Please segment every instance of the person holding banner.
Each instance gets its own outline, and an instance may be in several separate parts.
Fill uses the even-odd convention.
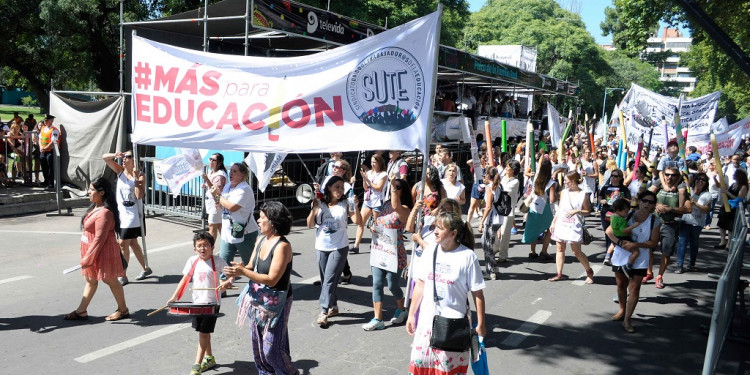
[[[83,232],[81,239],[81,272],[86,282],[79,306],[72,312],[64,315],[64,320],[88,320],[87,308],[97,290],[99,281],[102,281],[109,286],[117,304],[117,310],[106,318],[107,321],[116,321],[129,317],[129,310],[126,304],[123,287],[117,279],[125,274],[116,235],[120,228],[120,219],[118,213],[118,205],[113,194],[110,183],[105,179],[99,176],[89,186],[88,192],[91,203],[81,221]]]
[[[320,276],[322,282],[319,303],[321,311],[315,323],[325,328],[328,324],[328,318],[339,314],[336,292],[340,276],[344,268],[349,250],[348,245],[349,241],[347,233],[347,220],[350,216],[352,220],[357,226],[363,221],[357,206],[358,202],[355,195],[354,200],[354,207],[350,207],[347,198],[344,194],[344,179],[338,176],[334,175],[325,178],[322,185],[323,195],[322,202],[316,198],[311,202],[312,208],[307,218],[308,228],[317,228],[316,233],[315,245]]]
[[[224,186],[223,190],[219,190],[217,186],[213,187],[211,191],[218,204],[218,208],[222,213],[220,256],[230,265],[238,252],[243,264],[249,264],[250,258],[258,233],[258,226],[253,214],[255,206],[254,194],[249,184],[249,170],[247,165],[242,161],[231,166],[229,176],[229,183]],[[226,279],[226,275],[222,275],[222,280]]]
[[[434,210],[435,210],[443,198],[447,197],[447,193],[443,185],[438,169],[432,166],[427,166],[424,194],[422,201],[423,205],[423,215],[429,215]],[[422,190],[422,180],[413,186],[411,190],[411,197],[413,202],[416,202],[419,194]]]
[[[437,244],[425,249],[423,256],[425,265],[415,272],[416,284],[406,326],[407,332],[414,337],[411,347],[409,374],[415,375],[428,374],[468,374],[471,361],[469,348],[461,352],[434,349],[430,345],[432,333],[432,322],[435,316],[455,319],[470,315],[468,299],[469,295],[473,298],[477,316],[475,332],[481,336],[486,336],[485,313],[485,298],[483,292],[485,285],[478,259],[473,250],[474,238],[469,225],[462,220],[460,216],[450,212],[443,212],[436,218],[435,240]]]
[[[143,198],[145,194],[145,177],[139,170],[135,170],[133,151],[128,151],[112,154],[104,154],[102,157],[108,167],[117,174],[116,191],[116,199],[118,206],[120,224],[119,241],[122,255],[125,262],[124,266],[127,272],[127,266],[130,261],[130,248],[143,269],[137,280],[142,280],[152,274],[152,270],[146,266],[143,251],[138,241],[138,237],[145,236],[145,227],[141,229],[141,216],[143,212]],[[123,286],[129,283],[126,275],[125,275],[118,280]],[[122,165],[118,164],[114,159],[122,159]]]
[[[211,172],[209,175],[204,174],[204,180],[210,181],[211,186],[217,186],[219,191],[223,191],[224,186],[228,178],[227,171],[224,165],[224,156],[220,153],[214,153],[209,159],[209,165]],[[205,207],[208,217],[209,232],[214,239],[218,238],[221,228],[222,217],[221,213],[218,209],[218,204],[214,198],[206,182],[203,187],[206,188]]]
[[[365,331],[380,330],[385,328],[382,316],[382,304],[384,284],[387,282],[388,287],[396,301],[397,308],[390,322],[392,324],[401,324],[406,320],[407,314],[404,305],[404,295],[399,284],[401,272],[406,265],[406,251],[403,240],[405,225],[413,205],[408,183],[404,179],[397,178],[390,181],[391,201],[383,207],[383,211],[376,221],[375,226],[371,228],[374,238],[376,230],[381,232],[377,235],[382,235],[391,232],[394,236],[389,236],[391,241],[395,242],[396,252],[396,262],[389,262],[385,262],[391,264],[395,263],[396,267],[387,270],[379,267],[383,263],[375,262],[374,253],[371,249],[371,257],[370,261],[373,280],[373,300],[374,316],[371,321],[361,326]],[[375,263],[379,266],[372,265]]]
[[[707,166],[707,171],[705,172],[709,180],[709,191],[711,194],[710,210],[708,212],[706,216],[705,225],[704,229],[707,230],[711,229],[711,221],[712,223],[714,209],[719,198],[721,192],[721,188],[717,178],[719,178],[718,174],[717,174],[715,162],[713,158],[707,160],[706,164]]]
[[[657,166],[657,170],[659,174],[659,178],[658,183],[655,182],[656,185],[660,187],[666,185],[667,179],[664,175],[666,169],[670,167],[677,167],[681,173],[681,171],[685,170],[685,160],[679,156],[679,147],[677,141],[670,141],[667,146],[667,154],[662,157],[659,162]],[[680,185],[684,188],[684,182]]]
[[[733,177],[734,183],[727,189],[721,189],[720,191],[725,194],[729,200],[740,198],[744,201],[748,193],[748,179],[746,171],[739,168],[735,170]],[[719,218],[718,225],[720,229],[720,243],[713,247],[717,249],[725,249],[727,245],[727,231],[730,235],[734,225],[737,207],[736,206],[727,213],[723,208],[719,212]]]

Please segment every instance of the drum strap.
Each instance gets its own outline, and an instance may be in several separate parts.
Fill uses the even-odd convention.
[[[194,271],[200,258],[198,256],[192,265],[190,270],[187,275],[187,280],[188,280],[178,294],[177,301],[181,299],[187,287],[187,285],[192,279]],[[214,276],[215,286],[218,287],[218,283],[217,274],[215,266],[214,256],[212,254],[211,258],[212,268]],[[216,293],[217,301],[219,301],[220,297],[218,289],[216,289]]]

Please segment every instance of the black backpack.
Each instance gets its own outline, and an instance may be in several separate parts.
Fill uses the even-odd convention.
[[[513,207],[513,203],[511,197],[508,192],[505,191],[502,185],[499,185],[499,195],[495,201],[493,201],[493,206],[500,216],[508,216],[511,212]]]

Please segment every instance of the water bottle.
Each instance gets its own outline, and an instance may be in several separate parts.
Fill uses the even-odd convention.
[[[355,212],[356,206],[355,206],[353,189],[350,189],[348,193],[348,199],[347,197],[348,203],[348,209],[350,213],[351,213]]]

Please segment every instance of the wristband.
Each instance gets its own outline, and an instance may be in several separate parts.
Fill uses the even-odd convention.
[[[625,241],[621,239],[620,238],[617,242],[617,246],[618,246],[622,247],[622,243]]]

